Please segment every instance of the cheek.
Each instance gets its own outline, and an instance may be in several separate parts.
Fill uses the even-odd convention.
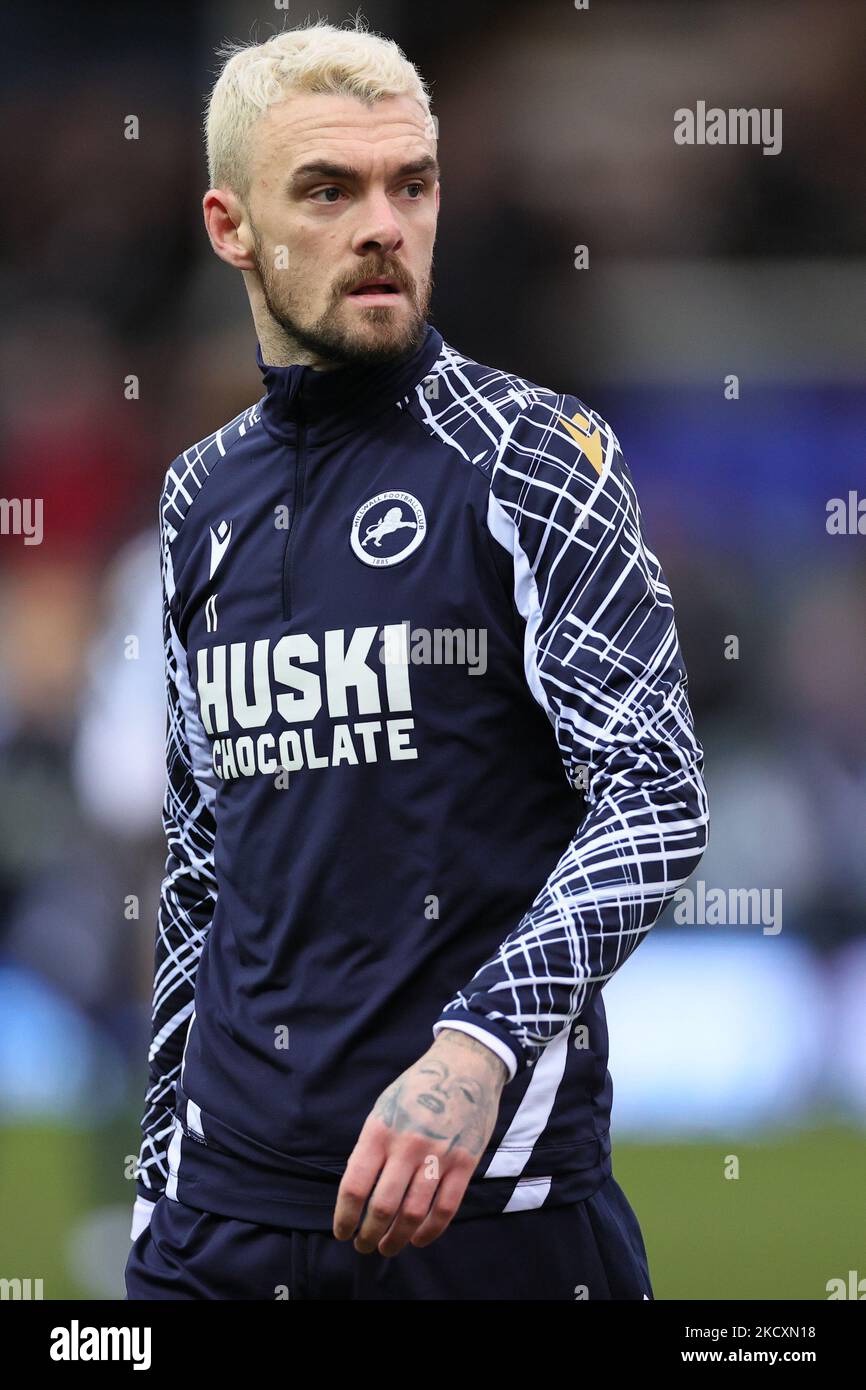
[[[329,228],[318,228],[311,232],[298,234],[289,245],[289,262],[302,271],[309,284],[318,285],[328,282],[338,258],[338,232]]]
[[[436,222],[435,217],[431,216],[419,221],[407,231],[407,240],[413,251],[421,260],[431,258],[436,232]]]

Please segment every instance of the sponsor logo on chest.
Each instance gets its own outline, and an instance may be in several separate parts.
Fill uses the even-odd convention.
[[[414,721],[409,713],[412,705],[404,626],[397,624],[325,631],[321,644],[305,633],[287,634],[279,638],[216,645],[197,651],[197,689],[201,719],[207,733],[213,737],[213,768],[222,779],[315,767],[417,758],[417,751],[410,742]],[[390,655],[378,671],[367,661],[380,631],[380,642]],[[311,723],[318,718],[315,740]],[[320,717],[324,713],[331,723],[329,728]]]

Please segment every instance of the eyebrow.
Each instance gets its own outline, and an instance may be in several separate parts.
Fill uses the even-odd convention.
[[[289,181],[289,190],[295,191],[317,178],[337,179],[349,182],[360,182],[364,179],[361,171],[354,167],[326,160],[315,160],[299,166],[293,173]],[[440,168],[435,156],[426,155],[400,165],[392,177],[399,179],[414,175],[431,174],[438,180],[440,173]]]

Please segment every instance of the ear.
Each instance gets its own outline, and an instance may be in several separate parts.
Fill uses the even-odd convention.
[[[209,189],[204,196],[202,206],[205,225],[212,248],[217,256],[235,269],[244,270],[255,270],[255,261],[251,253],[252,237],[247,211],[235,194],[226,189]]]

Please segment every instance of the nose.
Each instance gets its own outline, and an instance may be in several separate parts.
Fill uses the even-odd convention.
[[[389,253],[399,250],[403,243],[403,234],[387,194],[383,189],[372,193],[364,200],[363,211],[353,238],[353,248],[358,255],[365,255],[374,250]]]

